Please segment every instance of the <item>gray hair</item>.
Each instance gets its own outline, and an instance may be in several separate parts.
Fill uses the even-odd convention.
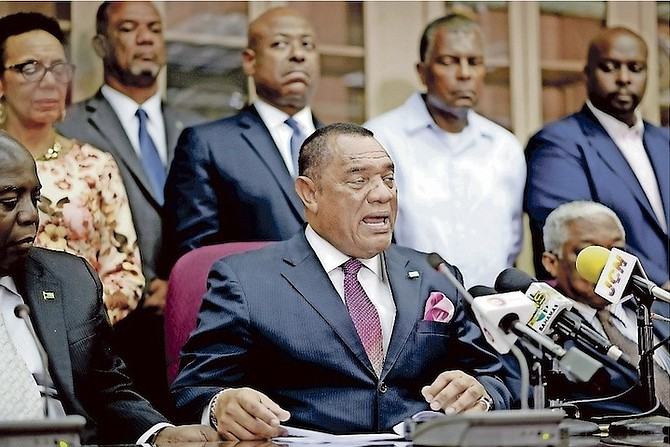
[[[567,228],[568,223],[578,220],[582,220],[597,217],[608,216],[615,222],[622,235],[625,239],[625,231],[620,220],[614,211],[602,204],[590,201],[574,201],[560,205],[549,214],[545,222],[543,229],[543,241],[545,251],[558,255],[561,247],[568,237]]]

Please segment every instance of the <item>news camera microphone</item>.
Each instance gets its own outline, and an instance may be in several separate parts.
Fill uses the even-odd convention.
[[[575,313],[571,310],[573,306],[572,301],[561,294],[548,284],[537,280],[521,270],[514,268],[508,268],[499,274],[495,282],[495,289],[499,292],[522,291],[528,299],[534,303],[535,309],[534,315],[529,319],[527,324],[547,336],[557,332],[564,337],[574,340],[582,346],[590,348],[627,367],[637,367],[625,353],[616,345],[590,327]]]
[[[30,309],[26,304],[22,303],[15,306],[14,313],[16,317],[23,320],[27,327],[37,347],[39,353],[43,372],[44,388],[44,409],[45,417],[49,419],[49,393],[47,388],[49,380],[48,365],[48,356],[42,344],[38,338],[29,317]]]
[[[557,344],[550,338],[524,322],[530,320],[536,311],[535,305],[521,291],[514,291],[499,293],[494,289],[481,286],[476,286],[473,291],[483,294],[474,298],[473,310],[485,333],[487,332],[485,328],[486,322],[496,323],[507,334],[511,333],[545,349],[552,357],[556,358],[563,372],[569,377],[579,382],[594,383],[600,386],[609,376],[603,368],[602,364],[585,353],[574,347],[567,350]],[[492,343],[498,352],[503,353]]]
[[[595,292],[600,296],[613,303],[618,303],[629,290],[631,286],[638,292],[649,298],[657,299],[670,304],[670,293],[647,279],[643,269],[637,258],[631,254],[616,248],[608,249],[598,246],[589,246],[582,250],[577,257],[576,264],[577,270],[584,279],[596,284]]]

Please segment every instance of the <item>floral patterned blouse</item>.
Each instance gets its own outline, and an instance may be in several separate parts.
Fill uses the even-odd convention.
[[[35,245],[51,249],[63,250],[84,257],[99,274],[103,287],[103,296],[111,322],[115,324],[136,307],[142,295],[145,280],[141,271],[140,256],[127,195],[117,166],[112,156],[87,144],[75,142],[70,150],[56,159],[37,161],[38,176],[42,185],[40,201],[38,205],[40,222]]]

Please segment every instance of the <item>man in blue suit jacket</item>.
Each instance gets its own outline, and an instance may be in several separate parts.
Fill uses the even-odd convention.
[[[289,240],[256,251],[219,260],[213,265],[197,328],[183,350],[182,369],[172,387],[179,413],[188,421],[209,420],[223,437],[242,439],[268,438],[282,433],[280,421],[296,426],[340,433],[389,431],[395,424],[423,409],[444,410],[447,414],[508,407],[510,394],[498,376],[502,368],[475,324],[465,316],[462,297],[446,278],[430,267],[424,253],[390,244],[397,211],[397,195],[391,158],[367,129],[351,124],[335,124],[318,130],[304,142],[300,155],[300,175],[296,180],[296,190],[302,201],[308,225]],[[343,264],[357,258],[363,265],[357,277],[375,310],[359,320],[351,309]],[[358,330],[358,324],[376,322],[383,358],[379,364]],[[445,312],[439,317],[432,316],[438,307]],[[449,267],[460,280],[462,276],[456,267]]]
[[[293,188],[294,172],[290,141],[294,131],[285,121],[292,117],[306,137],[320,124],[313,117],[309,104],[318,82],[320,71],[315,32],[304,16],[294,10],[277,7],[264,13],[250,24],[248,44],[241,57],[244,72],[253,78],[258,99],[235,116],[185,129],[179,140],[166,184],[164,256],[161,273],[165,278],[180,255],[200,246],[235,241],[284,240],[299,230],[304,222],[301,203]]]
[[[626,238],[622,224],[614,212],[604,205],[589,201],[576,201],[561,205],[548,216],[544,229],[544,251],[542,261],[547,270],[555,278],[557,290],[574,301],[573,311],[581,317],[584,323],[617,345],[621,340],[610,338],[601,321],[607,316],[598,315],[601,308],[610,311],[609,323],[615,327],[628,342],[619,345],[632,358],[637,354],[637,326],[635,310],[638,304],[635,299],[623,303],[613,304],[594,293],[595,285],[582,278],[576,269],[577,254],[583,249],[592,245],[597,245],[610,249],[615,247],[624,249]],[[568,402],[584,399],[588,400],[577,405],[583,418],[590,418],[596,415],[627,414],[637,414],[651,409],[646,393],[639,387],[640,376],[637,369],[622,367],[608,357],[590,349],[590,354],[604,365],[611,378],[605,389],[595,392],[586,385],[577,383],[563,383],[555,376],[548,389],[548,398]],[[656,351],[654,358],[656,365],[655,371],[656,393],[661,405],[670,405],[670,385],[668,374],[670,367],[670,357],[666,343]],[[670,323],[654,319],[653,326],[656,344],[670,335]],[[662,303],[667,314],[668,305]],[[630,388],[625,394],[619,395]]]
[[[50,389],[49,415],[53,418],[64,415],[82,415],[87,422],[80,437],[85,444],[143,443],[151,439],[160,444],[167,442],[214,441],[219,438],[209,426],[172,427],[163,415],[133,389],[123,362],[113,351],[113,334],[102,299],[102,285],[95,271],[83,258],[66,253],[31,247],[39,224],[36,204],[39,200],[40,185],[33,156],[17,142],[4,134],[0,134],[0,317],[5,321],[0,330],[6,330],[11,344],[16,348],[25,368],[34,376],[36,389],[38,383]],[[24,303],[30,308],[30,321],[48,356],[48,378],[44,377],[37,345],[24,324],[15,317],[13,308]],[[5,411],[13,408],[2,394],[0,404]],[[2,369],[7,366],[2,358]]]
[[[541,258],[542,226],[548,214],[560,204],[575,200],[590,200],[602,203],[612,209],[620,218],[626,231],[627,249],[640,259],[642,265],[651,280],[665,288],[670,289],[669,271],[670,181],[670,135],[668,129],[660,128],[642,120],[636,109],[644,94],[647,76],[647,47],[641,37],[626,28],[614,28],[606,30],[590,44],[587,64],[584,70],[589,100],[581,111],[547,126],[530,139],[527,147],[528,175],[525,196],[525,208],[531,219],[537,269]]]

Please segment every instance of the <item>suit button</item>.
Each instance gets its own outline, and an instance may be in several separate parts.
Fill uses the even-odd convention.
[[[387,385],[383,382],[381,382],[378,386],[378,391],[383,394],[387,392],[388,390],[388,389]]]

